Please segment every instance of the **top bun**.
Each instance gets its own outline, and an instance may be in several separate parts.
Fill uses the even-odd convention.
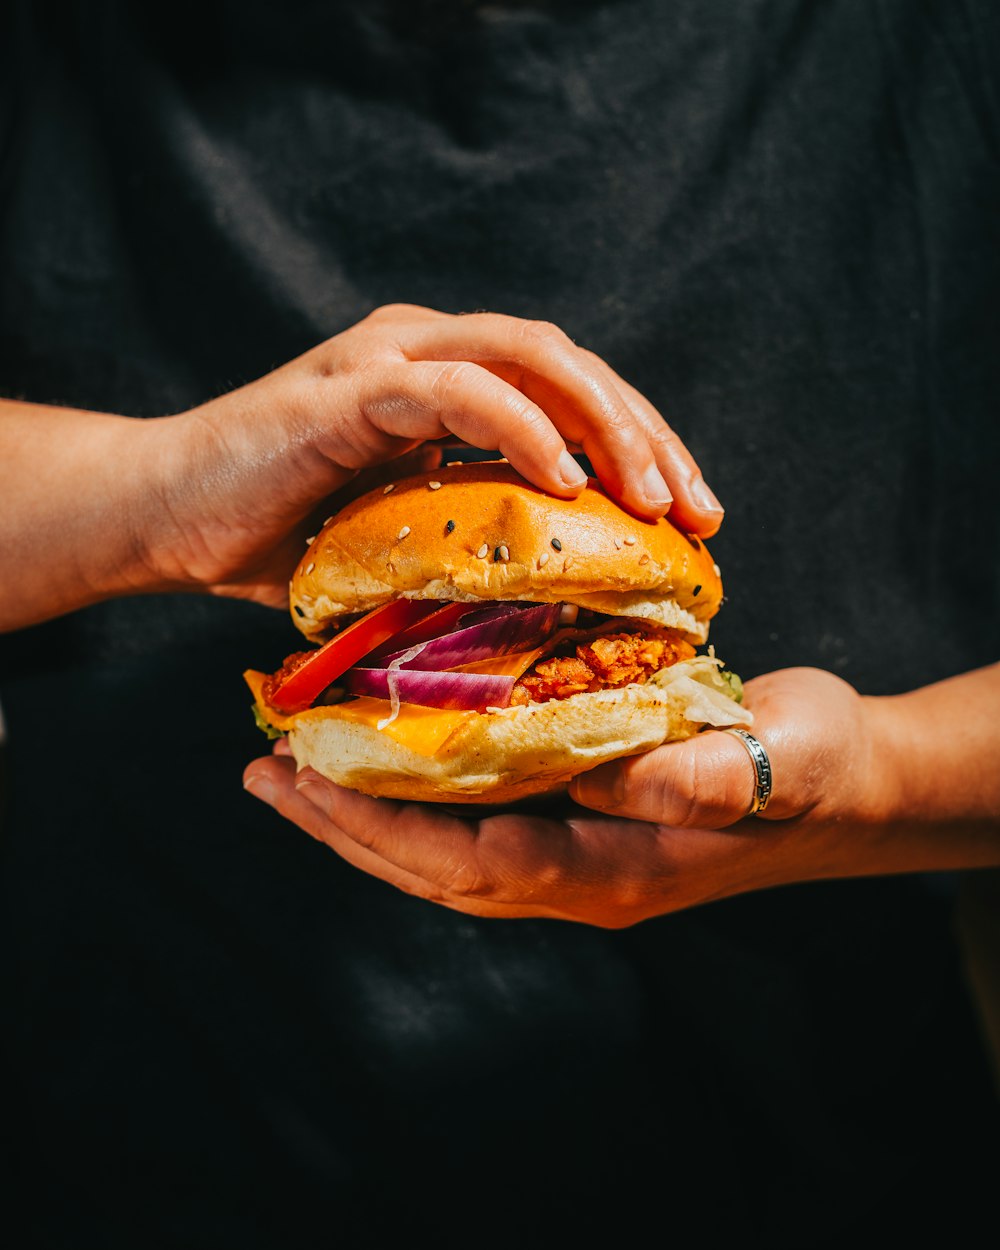
[[[704,642],[723,593],[719,573],[701,539],[683,533],[666,518],[651,522],[636,519],[612,501],[594,478],[574,501],[557,499],[525,481],[504,461],[444,467],[376,489],[356,499],[330,520],[310,545],[292,579],[290,601],[295,624],[309,639],[318,640],[345,615],[366,612],[397,597],[461,601],[519,600],[574,603],[606,614],[644,618],[681,630],[692,642]]]

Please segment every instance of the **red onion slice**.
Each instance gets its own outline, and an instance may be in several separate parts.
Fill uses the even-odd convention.
[[[394,686],[396,698],[403,702],[444,709],[481,711],[487,707],[504,707],[508,705],[516,679],[512,676],[447,672],[431,672],[406,669],[371,669],[354,667],[345,674],[342,685],[353,695],[392,699]]]
[[[376,728],[380,731],[384,729],[399,716],[401,701],[399,690],[398,671],[402,664],[418,655],[427,644],[420,642],[402,652],[387,665],[387,683],[390,697],[391,709],[389,717],[378,720]]]
[[[559,623],[560,604],[545,604],[513,605],[504,603],[484,619],[477,610],[479,620],[460,629],[424,643],[418,654],[404,658],[407,653],[398,651],[380,658],[377,662],[389,666],[405,666],[406,670],[438,671],[498,656],[531,649],[550,635]]]
[[[415,623],[405,628],[370,653],[366,660],[370,663],[380,664],[390,656],[399,654],[402,650],[418,643],[428,641],[447,633],[457,627],[458,622],[481,611],[480,606],[475,603],[452,602],[438,602],[428,614]]]

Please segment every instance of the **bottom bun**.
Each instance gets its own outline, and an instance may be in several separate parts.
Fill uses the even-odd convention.
[[[571,777],[610,760],[647,751],[667,741],[688,738],[705,726],[747,725],[752,719],[721,682],[715,662],[700,657],[663,671],[650,682],[492,711],[452,714],[455,725],[433,753],[412,748],[370,722],[338,716],[336,706],[294,717],[288,740],[299,767],[308,766],[338,784],[373,796],[454,803],[505,803],[564,789]]]

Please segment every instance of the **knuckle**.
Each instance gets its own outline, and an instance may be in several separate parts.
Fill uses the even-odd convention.
[[[396,321],[420,311],[419,306],[402,303],[391,303],[375,307],[364,320],[371,322]]]
[[[748,805],[744,791],[746,779],[741,770],[734,770],[726,753],[717,749],[717,742],[698,741],[686,755],[677,773],[670,815],[671,821],[679,826],[718,827],[733,823],[744,815]]]
[[[409,370],[383,365],[378,371],[372,370],[356,378],[354,390],[354,407],[362,419],[359,423],[348,423],[342,434],[345,442],[360,441],[366,445],[365,430],[369,428],[383,432],[394,431],[409,413],[423,411],[425,398]]]
[[[671,823],[683,826],[692,823],[700,805],[700,797],[703,793],[706,784],[705,771],[698,750],[680,752],[681,758],[673,776],[669,804]]]
[[[463,390],[478,380],[481,371],[477,365],[467,361],[458,361],[444,363],[436,370],[432,390],[432,394],[435,405],[438,409],[448,406],[454,392]]]
[[[619,456],[626,456],[630,462],[641,453],[645,432],[638,418],[614,388],[609,386],[600,378],[584,378],[583,381],[595,410],[599,415],[599,421],[592,421],[585,438],[585,446],[588,439],[592,442],[599,438],[606,443],[615,444]]]
[[[571,341],[562,329],[553,323],[543,320],[532,319],[521,322],[521,335],[529,344],[541,344],[549,348],[556,346],[572,346]]]
[[[689,750],[686,743],[668,743],[660,748],[636,757],[624,769],[625,791],[621,809],[632,817],[669,826],[683,826],[690,823],[699,808],[699,795],[703,790],[705,780],[697,752]]]
[[[551,431],[551,427],[548,419],[533,403],[517,393],[506,396],[506,404],[512,424],[516,429],[517,439],[509,439],[509,434],[515,432],[512,428],[504,440],[506,450],[513,450],[515,446],[522,445],[524,436],[532,440]]]
[[[633,417],[623,406],[605,401],[602,405],[601,418],[601,433],[606,436],[610,435],[619,443],[627,444],[630,450],[639,446],[641,436]]]
[[[679,438],[669,425],[658,417],[650,422],[647,435],[650,442],[658,448],[665,450],[673,450],[677,448],[680,442]]]
[[[642,819],[663,819],[663,813],[668,805],[668,795],[666,761],[659,752],[652,752],[644,756],[638,756],[623,768],[624,792],[621,809]]]
[[[435,874],[437,885],[444,895],[461,898],[488,900],[493,896],[495,887],[492,878],[485,872],[478,860],[465,857],[453,857],[440,864]]]

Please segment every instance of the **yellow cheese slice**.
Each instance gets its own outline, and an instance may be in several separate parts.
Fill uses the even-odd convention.
[[[546,650],[544,646],[530,651],[494,657],[485,660],[454,666],[452,671],[484,674],[513,676],[518,679]]]
[[[380,731],[414,752],[429,756],[434,754],[444,743],[469,717],[478,715],[475,711],[439,709],[403,703],[397,717]],[[342,704],[316,709],[300,714],[302,718],[334,719],[363,724],[377,730],[379,722],[391,715],[391,703],[387,700],[363,697]]]
[[[420,754],[433,755],[467,718],[480,714],[473,711],[442,709],[402,703],[397,717],[381,731],[402,745]],[[289,731],[299,718],[344,720],[377,728],[377,723],[390,715],[391,703],[387,700],[363,697],[330,706],[321,706],[290,716],[280,713],[264,701],[262,691],[267,675],[254,670],[247,670],[244,677],[253,694],[261,716],[278,730]],[[519,677],[544,653],[545,647],[531,651],[496,657],[456,667],[455,671]]]

